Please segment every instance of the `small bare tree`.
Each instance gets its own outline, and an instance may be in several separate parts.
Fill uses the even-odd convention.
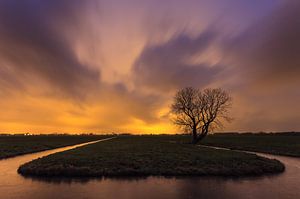
[[[192,136],[192,143],[195,144],[204,138],[208,133],[208,132],[217,127],[222,127],[222,121],[230,121],[231,119],[228,114],[228,111],[231,106],[231,98],[227,92],[219,88],[215,89],[206,89],[202,91],[191,87],[187,87],[178,91],[174,97],[174,101],[171,107],[171,112],[175,115],[173,122],[181,127],[186,131],[191,132]]]

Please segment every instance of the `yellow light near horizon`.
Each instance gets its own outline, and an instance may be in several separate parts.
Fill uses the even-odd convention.
[[[165,118],[161,120],[159,119],[167,114],[168,110],[168,107],[164,107],[158,111],[155,117],[158,117],[157,121],[148,122],[148,123],[140,119],[132,118],[130,110],[126,105],[124,101],[106,102],[101,101],[94,103],[86,103],[79,105],[67,99],[42,97],[24,96],[17,96],[8,100],[0,99],[0,106],[3,107],[2,110],[5,114],[0,115],[0,133],[33,133],[37,134],[46,133],[81,133],[85,132],[98,133],[122,133],[145,134],[158,134],[167,133],[165,134],[175,133],[177,129]]]
[[[154,123],[150,124],[146,123],[141,120],[137,119],[134,119],[131,123],[125,126],[124,125],[124,129],[129,129],[127,130],[135,134],[169,134],[176,133],[177,131],[177,130],[172,124],[168,123]]]

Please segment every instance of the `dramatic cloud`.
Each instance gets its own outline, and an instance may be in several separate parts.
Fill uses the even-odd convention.
[[[78,23],[76,14],[82,6],[82,1],[73,1],[71,5],[65,1],[36,1],[32,0],[26,1],[8,0],[0,1],[0,51],[1,65],[0,76],[6,76],[1,80],[6,82],[0,86],[8,84],[20,87],[29,82],[36,84],[36,82],[32,82],[36,77],[40,81],[47,83],[65,95],[80,96],[84,94],[84,90],[90,87],[98,82],[99,72],[90,70],[79,62],[70,46],[67,36],[63,34],[63,30],[69,27],[73,23]]]
[[[300,99],[300,93],[298,88],[300,84],[299,73],[300,75],[300,58],[298,54],[300,51],[300,41],[299,37],[300,29],[300,3],[297,1],[287,1],[269,15],[264,18],[250,27],[243,33],[229,42],[223,47],[231,61],[233,66],[231,73],[239,76],[238,81],[234,83],[235,90],[238,100],[242,103],[237,108],[239,113],[239,117],[233,125],[238,126],[241,130],[252,129],[259,131],[260,129],[273,130],[279,129],[283,131],[299,129],[300,127],[299,123],[295,122],[300,120],[298,103]]]
[[[267,83],[271,86],[274,86],[274,83],[285,84],[295,83],[295,81],[299,81],[300,67],[300,59],[299,55],[300,49],[300,41],[299,37],[300,31],[300,14],[299,10],[300,6],[300,1],[288,1],[278,8],[270,15],[264,18],[259,22],[250,27],[242,34],[240,36],[229,43],[224,50],[232,49],[235,55],[234,59],[240,62],[239,64],[243,66],[242,70],[250,75],[249,77],[261,84]]]
[[[105,132],[162,133],[179,132],[168,120],[169,106],[175,91],[180,87],[191,86],[200,88],[209,87],[221,87],[228,90],[233,96],[234,100],[232,115],[236,120],[224,129],[228,131],[271,131],[300,130],[299,106],[300,94],[298,87],[300,83],[300,59],[298,55],[300,51],[300,13],[300,3],[296,1],[264,0],[243,1],[237,0],[182,0],[167,1],[151,0],[147,1],[121,0],[42,0],[1,0],[0,5],[0,108],[4,114],[0,114],[0,132]]]
[[[193,38],[183,33],[175,36],[165,43],[154,45],[149,44],[145,46],[140,55],[135,62],[133,68],[133,73],[136,84],[157,90],[168,91],[187,86],[192,86],[202,88],[213,80],[215,76],[221,69],[219,66],[211,66],[206,63],[192,63],[193,58],[204,53],[213,42],[216,36],[214,32],[207,31]]]

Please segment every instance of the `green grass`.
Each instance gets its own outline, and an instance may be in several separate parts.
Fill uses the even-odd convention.
[[[247,133],[249,134],[218,134],[207,136],[200,144],[212,146],[224,147],[232,149],[245,150],[268,153],[279,155],[284,155],[289,156],[300,157],[300,133],[288,133],[268,134],[264,133],[258,134],[253,134]]]
[[[75,135],[39,135],[35,136],[13,135],[0,135],[0,159],[11,157],[24,154],[36,152],[60,147],[77,144],[95,140],[100,139],[107,137],[108,136],[103,136]]]
[[[79,177],[83,176],[87,177],[116,176],[199,176],[207,175],[222,176],[238,176],[261,175],[261,174],[282,172],[285,166],[278,161],[264,158],[255,155],[238,152],[218,150],[187,144],[176,143],[174,140],[181,138],[177,136],[121,136],[111,140],[85,146],[37,159],[23,165],[19,168],[18,172],[24,175],[39,176],[66,176]]]

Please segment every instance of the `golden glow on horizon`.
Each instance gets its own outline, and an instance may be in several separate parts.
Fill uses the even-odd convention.
[[[60,99],[41,97],[18,96],[8,102],[6,101],[0,100],[0,104],[6,114],[0,114],[0,133],[24,133],[28,132],[35,133],[80,133],[84,132],[103,133],[130,133],[145,134],[176,133],[177,129],[166,119],[162,122],[147,123],[139,119],[130,116],[129,109],[123,107],[123,105],[116,102],[111,102],[104,104],[99,103],[95,104],[91,103],[88,105],[81,106],[71,101]],[[165,107],[159,110],[158,115],[160,117],[164,116],[167,112],[169,108]],[[125,119],[118,119],[124,115]],[[113,106],[115,109],[111,110]]]

